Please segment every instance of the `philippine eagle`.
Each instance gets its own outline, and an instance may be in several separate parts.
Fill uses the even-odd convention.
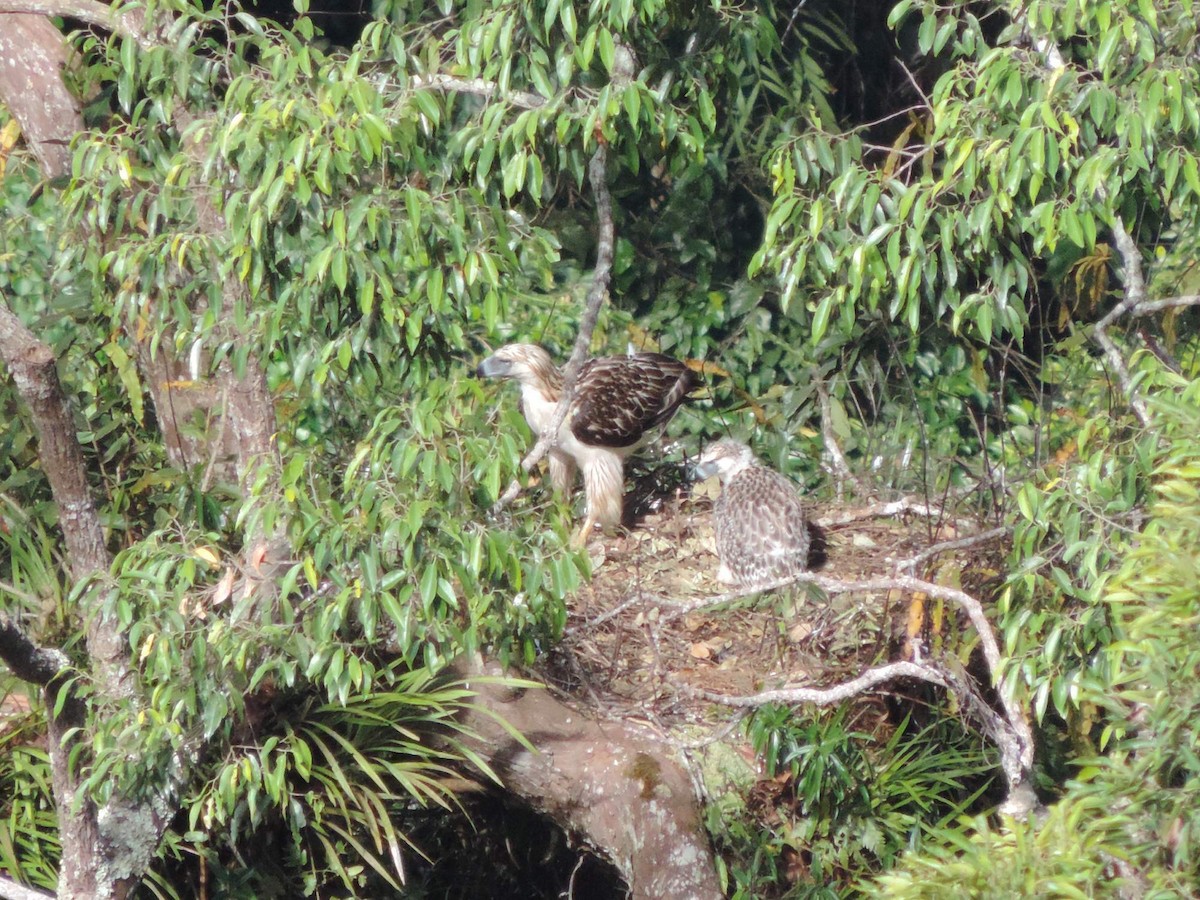
[[[606,528],[621,523],[624,487],[623,460],[648,441],[670,420],[690,392],[699,385],[699,378],[683,362],[659,353],[646,353],[588,359],[580,369],[573,397],[553,447],[549,451],[550,480],[555,490],[566,496],[573,484],[577,468],[583,473],[587,506],[585,523],[577,540],[582,546],[596,523]],[[549,426],[562,393],[563,375],[542,346],[519,343],[502,347],[477,365],[478,377],[515,379],[521,386],[521,412],[537,437]]]
[[[722,439],[707,447],[695,465],[698,479],[718,475],[722,486],[720,495],[714,507],[714,523],[719,561],[718,581],[746,589],[796,575],[808,568],[811,539],[809,523],[797,487],[790,479],[761,463],[746,444],[732,439]]]

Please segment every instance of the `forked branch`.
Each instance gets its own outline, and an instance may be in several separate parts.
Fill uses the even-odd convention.
[[[908,593],[920,593],[952,603],[964,611],[976,630],[992,687],[996,690],[1002,714],[995,714],[978,695],[966,675],[956,676],[944,665],[897,662],[871,669],[844,685],[821,689],[799,688],[764,692],[750,698],[716,699],[719,695],[703,697],[712,701],[742,707],[770,702],[809,702],[823,704],[846,699],[885,681],[901,677],[915,677],[950,689],[964,701],[970,701],[972,714],[980,720],[999,747],[1011,797],[1024,789],[1032,772],[1034,745],[1032,729],[1024,709],[1004,689],[1000,681],[1002,661],[998,640],[980,602],[962,590],[900,574],[857,581],[847,581],[808,572],[792,577],[760,584],[749,590],[745,589],[683,603],[674,602],[666,598],[645,597],[644,602],[658,606],[662,612],[661,622],[669,621],[699,610],[732,602],[757,593],[799,584],[813,584],[830,594],[877,592],[896,590]]]
[[[0,613],[0,658],[14,675],[24,681],[43,687],[49,684],[69,666],[69,659],[60,650],[38,647],[6,613]]]
[[[118,13],[109,5],[98,0],[0,0],[0,16],[7,14],[26,14],[72,18],[113,32],[136,41],[144,49],[150,49],[155,43],[145,32],[140,11],[133,11]]]

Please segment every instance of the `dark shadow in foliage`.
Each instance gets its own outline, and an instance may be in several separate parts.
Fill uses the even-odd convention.
[[[324,39],[333,45],[348,48],[354,45],[360,37],[365,26],[373,20],[371,0],[310,0],[306,15],[319,30]],[[246,10],[254,15],[280,23],[284,28],[291,28],[298,17],[292,0],[252,0],[244,4]]]
[[[489,790],[463,799],[465,815],[448,816],[435,810],[413,812],[411,821],[404,825],[417,844],[430,849],[430,860],[416,859],[410,873],[406,898],[513,900],[556,900],[567,895],[577,900],[623,900],[629,895],[627,886],[613,866],[578,845],[571,836],[544,816],[505,797],[501,792]]]

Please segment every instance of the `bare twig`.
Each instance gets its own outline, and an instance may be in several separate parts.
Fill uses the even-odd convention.
[[[675,689],[684,695],[709,701],[716,704],[738,708],[754,708],[770,703],[801,704],[827,706],[853,698],[878,685],[904,677],[915,678],[945,687],[948,683],[940,671],[929,666],[907,661],[898,661],[869,669],[853,679],[828,688],[814,688],[792,687],[764,691],[751,695],[726,695],[693,687],[676,681],[671,682]]]
[[[648,600],[653,603],[658,597],[649,597],[638,591],[616,606],[592,619],[571,627],[564,630],[564,637],[570,637],[578,633],[590,631],[602,624],[622,614],[629,609]]]
[[[572,354],[564,369],[562,393],[552,419],[522,462],[522,469],[527,475],[556,443],[558,434],[573,396],[579,372],[588,355],[592,337],[601,307],[606,297],[610,280],[614,249],[614,230],[611,201],[606,175],[607,148],[602,142],[589,163],[589,176],[594,198],[598,227],[596,262],[583,316]],[[519,494],[521,489],[520,480],[514,479],[493,507],[498,510],[507,507]]]
[[[409,83],[416,89],[429,89],[465,93],[483,97],[487,99],[497,99],[525,109],[536,109],[546,105],[546,99],[538,95],[522,91],[502,91],[497,83],[478,78],[468,79],[439,73],[414,76]]]
[[[1092,338],[1101,348],[1135,416],[1144,428],[1151,424],[1149,409],[1134,384],[1128,368],[1120,352],[1107,333],[1107,328],[1115,319],[1136,309],[1145,302],[1146,291],[1140,252],[1125,227],[1121,216],[1117,214],[1113,216],[1112,228],[1113,238],[1124,265],[1125,299],[1093,326]]]
[[[909,68],[904,63],[898,56],[894,61],[902,70],[917,93],[922,99],[925,109],[932,113],[933,106],[928,95],[923,89]]]
[[[995,540],[1004,536],[1011,531],[1010,527],[1002,526],[977,534],[953,540],[938,543],[909,558],[895,561],[893,564],[897,572],[905,570],[911,574],[917,565],[940,553],[953,550],[958,550]]]

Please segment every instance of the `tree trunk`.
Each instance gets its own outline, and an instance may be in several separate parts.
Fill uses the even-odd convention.
[[[31,332],[6,305],[0,303],[0,352],[25,403],[28,404],[39,442],[40,459],[58,510],[71,578],[78,583],[109,570],[111,559],[88,482],[87,467],[76,436],[75,423],[57,373],[54,352]],[[47,744],[62,851],[57,896],[71,900],[123,899],[142,873],[114,865],[113,842],[102,833],[100,812],[89,798],[80,797],[80,778],[71,768],[71,753],[80,740],[87,740],[87,707],[60,676],[38,680],[49,713]],[[70,174],[71,141],[83,127],[81,108],[60,77],[69,57],[61,32],[40,15],[0,14],[0,97],[19,124],[45,175],[51,178]],[[94,610],[81,610],[88,623],[87,644],[96,703],[129,694],[128,651],[122,634]],[[126,847],[125,836],[115,832],[115,848]],[[60,705],[59,691],[70,692]]]
[[[701,810],[687,769],[670,746],[617,721],[593,722],[542,689],[515,689],[501,684],[483,681],[471,684],[479,709],[468,714],[463,723],[479,736],[479,748],[508,791],[585,840],[598,853],[616,865],[636,899],[721,898],[711,847],[702,822]],[[471,674],[493,676],[505,674],[496,662],[472,665]],[[536,749],[532,752],[497,721],[497,716],[518,731]]]
[[[69,174],[71,165],[71,141],[82,127],[81,106],[62,81],[61,74],[68,61],[66,46],[61,33],[46,19],[40,15],[0,14],[0,83],[0,97],[21,127],[26,141],[47,177],[53,178]]]

